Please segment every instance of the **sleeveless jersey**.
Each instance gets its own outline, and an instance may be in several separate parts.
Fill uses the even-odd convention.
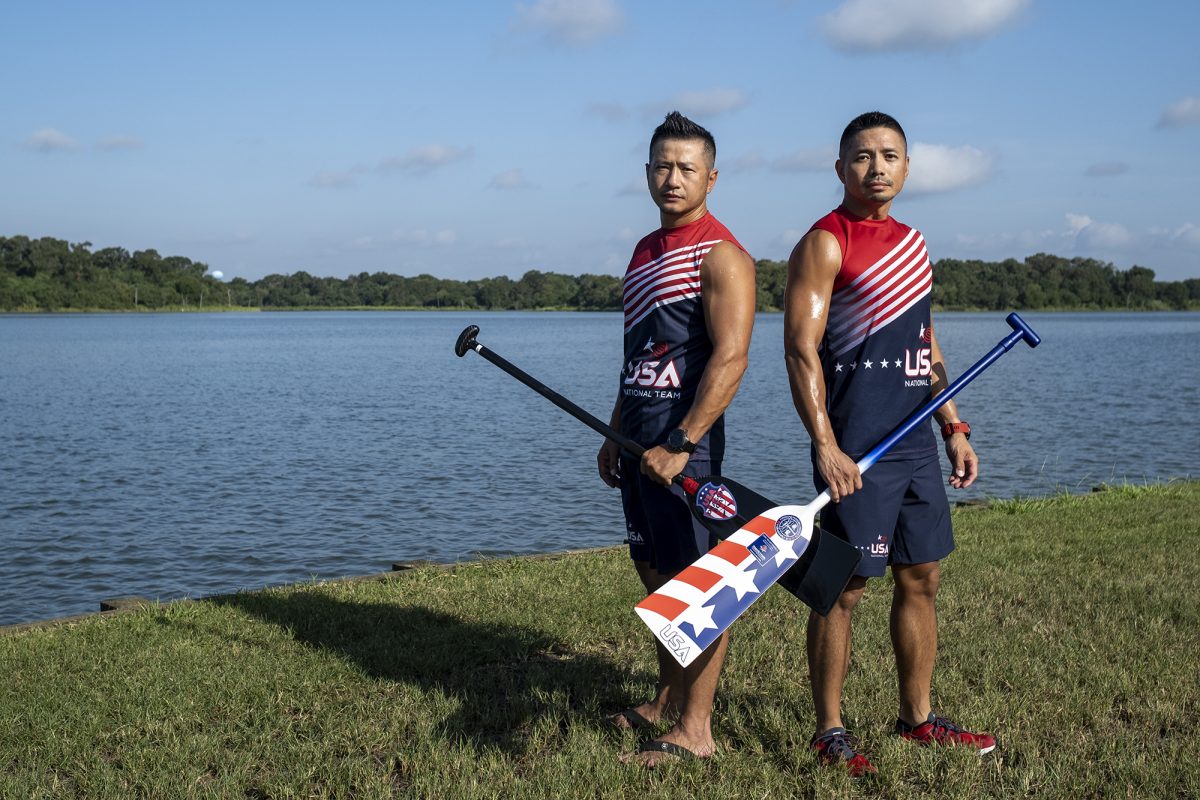
[[[700,269],[704,256],[719,242],[728,241],[745,250],[720,222],[710,214],[677,228],[660,229],[646,236],[636,245],[623,282],[624,330],[624,364],[621,376],[621,430],[625,434],[647,448],[662,443],[688,412],[713,349],[705,324]],[[720,460],[724,453],[723,416],[698,443],[693,459]]]
[[[931,308],[932,268],[921,233],[893,219],[866,220],[840,207],[816,222],[812,229],[830,232],[841,246],[842,266],[834,282],[825,334],[820,348],[830,420],[840,448],[857,461],[931,397]],[[936,442],[929,424],[918,426],[883,458],[895,460],[917,458],[936,453]]]

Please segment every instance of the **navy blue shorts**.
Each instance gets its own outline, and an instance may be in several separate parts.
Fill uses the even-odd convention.
[[[947,556],[955,548],[948,503],[938,454],[919,460],[879,461],[862,475],[863,487],[837,503],[829,503],[820,514],[821,528],[848,541],[863,553],[856,575],[866,577],[878,577],[883,575],[887,566],[893,564],[917,564],[938,561]],[[814,468],[814,482],[819,492],[827,487]]]
[[[672,576],[693,562],[717,544],[717,539],[691,515],[685,493],[675,484],[668,488],[656,483],[640,472],[640,461],[622,458],[620,462],[620,483],[631,558],[635,561],[648,563],[659,574]],[[690,460],[682,473],[694,477],[719,473],[720,462]]]

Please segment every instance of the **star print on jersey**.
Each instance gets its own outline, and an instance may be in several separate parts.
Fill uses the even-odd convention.
[[[900,370],[904,363],[902,358],[885,357],[877,360],[873,359],[866,359],[859,361],[849,362],[848,364],[837,361],[832,366],[833,373],[845,373],[848,366],[850,371],[856,372],[860,366],[865,370],[873,370],[877,369],[888,370],[893,369]],[[925,328],[926,336],[933,328]],[[880,378],[885,381],[889,378]],[[924,375],[925,370],[919,374]]]

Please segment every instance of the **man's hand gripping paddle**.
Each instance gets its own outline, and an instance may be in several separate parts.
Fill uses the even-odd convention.
[[[828,489],[804,506],[781,506],[764,510],[636,606],[636,612],[682,667],[686,667],[748,609],[755,600],[810,551],[816,513],[831,501]],[[1035,348],[1041,339],[1015,312],[1006,318],[1013,332],[938,395],[913,414],[856,464],[862,474],[898,442],[930,416],[1020,340]],[[843,541],[827,534],[823,541]]]
[[[857,549],[837,537],[826,535],[810,525],[805,544],[782,577],[775,576],[778,583],[820,614],[827,614],[858,566],[861,555]],[[729,479],[719,476],[690,477],[676,476],[675,481],[688,495],[690,511],[696,519],[715,535],[723,539],[742,530],[754,520],[776,508],[778,504]],[[462,358],[471,349],[603,436],[615,442],[638,460],[646,449],[552,390],[477,341],[478,326],[470,325],[459,335],[455,348],[455,354]]]

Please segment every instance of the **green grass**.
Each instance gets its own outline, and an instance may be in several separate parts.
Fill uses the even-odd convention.
[[[890,593],[886,580],[872,583],[856,617],[855,652],[846,688],[845,716],[872,753],[881,775],[859,783],[816,765],[806,745],[814,725],[804,666],[804,611],[787,594],[775,589],[737,623],[716,709],[715,734],[721,751],[714,760],[647,771],[617,761],[638,739],[603,728],[601,715],[646,697],[654,678],[649,637],[631,611],[641,594],[625,556],[618,549],[546,559],[499,560],[420,570],[388,580],[314,584],[199,602],[177,603],[0,637],[0,798],[602,797],[917,797],[1200,797],[1200,557],[1197,553],[1200,482],[1111,489],[1090,495],[1004,502],[955,512],[959,550],[945,562],[940,606],[941,645],[934,685],[935,707],[962,722],[996,732],[1001,747],[983,760],[965,752],[916,748],[889,735],[897,693],[886,623]]]

